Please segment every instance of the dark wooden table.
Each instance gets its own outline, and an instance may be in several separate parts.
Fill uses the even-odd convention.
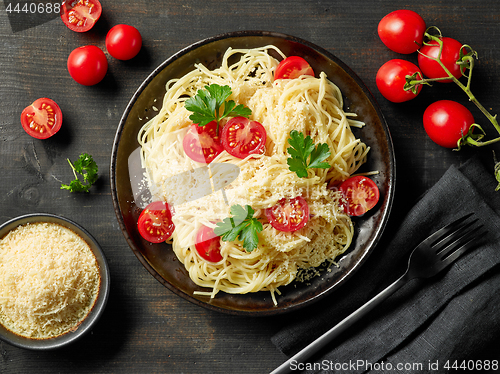
[[[397,160],[397,185],[393,211],[380,245],[388,242],[401,219],[420,196],[439,179],[450,165],[463,163],[473,155],[478,154],[487,166],[493,168],[492,148],[500,155],[499,146],[476,149],[469,148],[456,152],[436,146],[426,135],[422,125],[423,110],[437,99],[452,99],[467,105],[492,138],[496,133],[455,84],[434,84],[414,100],[403,104],[392,104],[380,96],[375,83],[376,72],[385,61],[401,56],[387,49],[377,36],[378,21],[390,11],[408,7],[420,13],[428,24],[438,26],[444,34],[474,47],[479,54],[472,87],[480,102],[494,113],[500,110],[500,1],[392,1],[330,0],[218,1],[102,0],[103,16],[89,33],[74,33],[64,26],[59,17],[45,19],[36,14],[28,18],[6,12],[7,0],[0,7],[0,223],[19,215],[34,212],[46,212],[62,215],[79,223],[92,233],[102,246],[109,262],[112,279],[110,296],[106,311],[91,333],[75,345],[57,351],[43,352],[27,351],[0,342],[0,373],[253,373],[265,373],[279,365],[286,357],[271,344],[270,337],[294,317],[245,318],[208,311],[175,295],[160,284],[144,269],[127,244],[117,222],[111,199],[109,165],[114,136],[122,113],[135,90],[154,68],[177,51],[201,39],[236,30],[266,30],[291,34],[316,44],[331,52],[352,68],[366,84],[378,101],[390,128]],[[96,86],[85,87],[73,82],[66,69],[67,56],[77,46],[92,44],[105,49],[105,36],[110,27],[120,23],[132,24],[139,29],[143,37],[143,47],[138,57],[124,63],[108,56],[109,70],[104,80]],[[19,119],[22,109],[39,97],[49,97],[57,101],[64,113],[64,126],[56,137],[42,141],[31,138],[22,130]],[[83,152],[91,153],[99,166],[99,181],[89,194],[75,194],[60,189],[60,184],[73,178],[65,158],[75,159]],[[416,55],[402,57],[416,62]]]

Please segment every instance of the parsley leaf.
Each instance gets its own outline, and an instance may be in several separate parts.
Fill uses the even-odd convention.
[[[243,105],[237,105],[233,100],[225,101],[232,93],[231,88],[227,85],[221,86],[217,84],[206,85],[204,90],[199,90],[195,96],[190,98],[185,101],[185,108],[193,113],[189,117],[192,122],[200,126],[204,126],[210,122],[215,120],[217,123],[217,133],[218,131],[219,121],[226,117],[231,117],[242,116],[247,118],[251,115],[251,110]],[[222,107],[222,114],[219,112]]]
[[[307,170],[311,168],[322,168],[327,169],[331,167],[328,163],[323,161],[329,157],[331,154],[327,143],[320,143],[316,148],[310,136],[304,137],[304,134],[293,129],[290,133],[290,138],[287,140],[291,147],[287,149],[287,150],[291,157],[287,159],[287,164],[289,165],[289,169],[297,174],[297,176],[302,178],[308,176]]]
[[[233,241],[237,239],[243,242],[243,248],[248,252],[252,252],[258,245],[258,237],[257,233],[263,230],[262,223],[257,218],[253,218],[254,210],[247,204],[244,208],[240,205],[233,205],[230,209],[232,217],[226,218],[221,222],[217,223],[217,225],[214,229],[215,234],[222,237],[221,241]]]
[[[71,192],[89,192],[91,186],[97,181],[98,177],[98,167],[91,155],[84,153],[79,156],[79,159],[72,164],[68,158],[67,160],[73,171],[75,179],[68,184],[70,185],[61,184],[61,189],[65,189]],[[80,180],[77,175],[78,172],[83,178],[83,184]]]

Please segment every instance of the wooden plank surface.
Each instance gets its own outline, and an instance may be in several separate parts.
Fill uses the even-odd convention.
[[[483,124],[491,137],[496,134],[455,85],[436,84],[412,101],[397,105],[386,101],[377,90],[375,80],[376,71],[386,61],[400,56],[388,50],[380,41],[377,34],[377,24],[384,15],[395,9],[410,8],[422,15],[429,25],[437,25],[444,34],[471,45],[479,52],[479,60],[474,74],[473,91],[487,109],[500,112],[500,3],[495,1],[392,1],[330,0],[218,1],[102,0],[103,15],[92,31],[81,34],[72,32],[56,17],[35,26],[23,25],[23,17],[9,17],[4,3],[0,5],[0,223],[24,213],[47,212],[62,215],[79,223],[92,233],[102,246],[109,262],[112,278],[110,299],[105,313],[91,334],[73,346],[52,352],[31,352],[0,343],[0,373],[265,373],[279,365],[286,358],[270,343],[270,337],[295,316],[256,318],[230,316],[206,310],[190,303],[168,291],[144,269],[128,246],[118,225],[111,201],[109,166],[114,135],[122,113],[135,90],[154,68],[177,51],[201,39],[227,32],[242,30],[269,30],[294,35],[316,44],[334,54],[354,70],[370,89],[382,108],[393,138],[397,162],[397,186],[393,212],[381,244],[387,243],[400,221],[419,197],[439,179],[450,165],[462,163],[477,153],[488,166],[493,167],[492,148],[500,155],[499,146],[455,152],[441,148],[427,138],[422,125],[422,114],[427,105],[439,99],[457,100],[468,106],[478,122]],[[109,71],[104,81],[93,87],[80,86],[71,79],[65,68],[69,52],[80,45],[93,44],[105,49],[104,41],[108,29],[119,23],[131,24],[139,29],[143,37],[143,47],[138,57],[130,61],[119,61],[109,57]],[[64,111],[64,124],[59,136],[41,142],[27,136],[20,126],[19,117],[23,108],[39,97],[51,97]],[[65,158],[76,159],[81,152],[91,153],[101,169],[99,181],[90,194],[71,194],[58,188],[62,182],[68,183],[73,176]],[[416,62],[416,55],[404,57]]]

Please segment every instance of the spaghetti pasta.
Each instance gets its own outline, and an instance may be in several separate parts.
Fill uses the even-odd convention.
[[[205,293],[213,297],[220,291],[239,294],[264,290],[271,291],[274,302],[278,287],[286,285],[296,279],[300,270],[318,266],[326,261],[333,261],[350,246],[353,235],[353,223],[340,206],[340,193],[326,188],[329,180],[344,181],[366,161],[369,147],[354,136],[351,127],[363,125],[354,119],[355,114],[344,112],[342,95],[338,87],[328,80],[324,71],[318,77],[304,76],[297,79],[273,79],[273,73],[279,61],[272,55],[285,58],[284,54],[274,45],[260,48],[244,50],[230,48],[225,52],[220,68],[209,70],[201,64],[196,64],[194,70],[181,78],[169,80],[161,111],[139,131],[138,140],[141,146],[141,158],[154,199],[160,199],[174,206],[175,212],[173,219],[176,227],[171,241],[173,250],[195,284],[211,289]],[[220,192],[213,188],[207,193],[207,183],[200,183],[200,178],[187,178],[182,181],[174,177],[198,170],[203,166],[187,157],[183,150],[182,141],[191,122],[184,104],[187,99],[196,95],[197,91],[212,83],[230,86],[232,93],[229,98],[252,109],[250,119],[260,122],[268,133],[264,153],[241,159],[236,158],[224,151],[213,160],[212,164],[231,164],[239,167],[239,175]],[[220,241],[222,260],[216,263],[208,262],[199,256],[194,245],[196,233],[202,225],[213,228],[228,215],[232,204],[250,205],[263,225],[257,248],[250,252],[246,251],[238,240],[232,242]],[[332,166],[328,169],[309,169],[307,178],[300,178],[288,168],[287,141],[293,129],[311,137],[315,143],[327,143],[331,153],[325,161]],[[272,227],[267,221],[264,211],[284,198],[293,198],[301,195],[309,204],[310,218],[306,226],[294,232],[281,232]]]

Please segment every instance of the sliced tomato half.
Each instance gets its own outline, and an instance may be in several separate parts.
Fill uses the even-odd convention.
[[[197,233],[196,238],[195,247],[199,255],[204,259],[211,262],[218,262],[222,260],[222,256],[220,252],[220,237],[215,234],[213,229],[206,226],[202,226]]]
[[[160,243],[170,238],[174,232],[175,226],[172,220],[172,213],[168,204],[162,201],[156,201],[149,204],[141,213],[138,220],[138,228],[139,232],[144,239],[153,243]]]
[[[222,145],[227,152],[235,157],[242,159],[252,154],[257,154],[261,153],[265,145],[267,138],[267,134],[265,129],[260,122],[250,120],[244,117],[234,117],[228,121],[222,130]]]
[[[287,198],[281,200],[274,206],[265,210],[265,214],[271,226],[280,231],[289,232],[297,231],[298,230],[305,226],[309,219],[309,207],[306,200],[300,196],[291,199]]]
[[[303,75],[307,75],[314,76],[314,72],[312,68],[306,60],[301,57],[297,56],[290,56],[281,61],[277,67],[274,74],[274,79],[293,79],[298,78]]]
[[[31,136],[38,139],[45,139],[50,137],[57,133],[61,127],[62,123],[62,112],[59,106],[52,100],[48,98],[39,98],[21,112],[21,123],[24,130]]]
[[[62,20],[67,27],[73,31],[80,32],[85,32],[91,29],[100,17],[102,13],[102,6],[98,0],[68,0],[61,3],[60,14]]]
[[[193,160],[202,163],[211,163],[224,149],[221,143],[220,138],[217,134],[217,121],[213,121],[204,126],[201,126],[194,124],[190,126],[183,140],[183,148],[187,156]]]
[[[339,186],[339,189],[342,193],[344,197],[344,211],[351,216],[359,216],[364,214],[375,206],[379,200],[380,194],[378,187],[371,179],[364,176],[356,176],[348,179]]]

